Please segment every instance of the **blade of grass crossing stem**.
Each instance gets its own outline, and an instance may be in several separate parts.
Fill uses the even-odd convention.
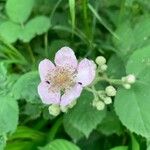
[[[91,11],[95,16],[100,23],[110,32],[113,36],[119,40],[119,38],[116,34],[116,33],[113,32],[112,29],[111,30],[108,26],[103,20],[100,16],[95,10],[92,5],[88,4],[88,6]]]
[[[89,23],[88,19],[89,19],[88,15],[88,11],[87,0],[83,0],[83,13],[84,21],[85,29],[87,37],[91,39],[91,36],[89,26],[89,24],[88,21]]]
[[[71,18],[72,26],[72,30],[76,29],[75,28],[75,0],[69,0],[69,5]]]
[[[58,0],[55,5],[53,9],[52,10],[50,17],[50,21],[52,22],[52,19],[55,13],[55,12],[62,0]]]

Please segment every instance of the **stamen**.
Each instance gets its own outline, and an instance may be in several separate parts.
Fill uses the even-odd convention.
[[[51,71],[51,73],[47,75],[47,81],[45,81],[49,84],[50,83],[51,85],[51,89],[49,90],[57,91],[57,90],[61,91],[68,90],[73,86],[75,85],[75,83],[76,73],[69,67],[70,68],[56,67],[55,70]]]

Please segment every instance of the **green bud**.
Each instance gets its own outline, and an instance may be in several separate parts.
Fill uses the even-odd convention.
[[[95,106],[97,109],[98,110],[103,110],[105,107],[105,103],[101,101],[97,101],[95,105]]]
[[[126,77],[127,83],[131,84],[135,83],[136,79],[134,75],[132,74],[130,74]]]
[[[104,65],[106,63],[106,59],[102,56],[98,56],[95,61],[96,61],[96,63],[100,66]]]
[[[105,64],[100,67],[100,72],[105,72],[107,69],[107,65]]]
[[[104,99],[104,103],[107,105],[112,103],[112,101],[111,97],[107,97]]]
[[[113,86],[110,86],[106,87],[105,91],[108,96],[115,96],[116,94],[116,90]]]
[[[64,113],[68,111],[68,106],[61,106],[60,108],[63,113],[64,111]]]
[[[58,116],[60,113],[60,109],[59,105],[53,104],[51,105],[50,105],[48,109],[49,109],[49,113],[54,116]]]
[[[131,87],[131,85],[126,83],[127,84],[123,84],[123,87],[126,89],[130,89]]]

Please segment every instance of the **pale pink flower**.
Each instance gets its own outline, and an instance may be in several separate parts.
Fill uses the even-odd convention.
[[[63,47],[56,53],[55,60],[55,66],[50,60],[46,59],[42,60],[39,65],[39,72],[41,80],[41,82],[38,87],[38,92],[43,103],[46,104],[57,104],[61,106],[66,106],[70,104],[72,102],[79,97],[84,87],[90,84],[94,79],[95,78],[96,66],[94,62],[85,58],[78,65],[78,62],[74,53],[72,49],[68,47]]]

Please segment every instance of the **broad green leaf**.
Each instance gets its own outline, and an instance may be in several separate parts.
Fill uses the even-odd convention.
[[[30,116],[31,119],[38,119],[36,118],[40,117],[42,108],[41,105],[37,104],[27,103],[25,106],[25,108],[23,112],[23,114]]]
[[[22,24],[27,20],[32,10],[34,4],[34,0],[7,0],[6,5],[6,10],[7,14],[12,21]]]
[[[18,38],[21,31],[21,26],[19,26],[19,25],[14,23],[10,21],[7,21],[3,22],[0,26],[0,34],[7,42],[11,43],[15,42]]]
[[[2,134],[4,135],[0,135],[0,150],[4,150],[4,148],[6,144],[6,138],[7,140],[6,134]]]
[[[9,96],[5,96],[1,95],[0,98],[0,135],[4,135],[2,134],[15,131],[16,127],[17,129],[18,120],[19,112],[17,103],[13,98]]]
[[[125,66],[121,58],[116,55],[113,55],[109,60],[107,64],[108,66],[107,72],[110,77],[113,78],[120,78],[125,75]]]
[[[87,137],[88,137],[91,132],[96,128],[99,123],[101,123],[102,119],[104,118],[106,114],[105,110],[101,111],[95,110],[97,109],[92,106],[93,95],[90,92],[84,91],[83,92],[78,100],[78,101],[77,105],[73,108],[66,114],[64,116],[64,121],[69,123],[70,124],[75,128],[82,133]]]
[[[128,147],[126,146],[119,146],[115,147],[110,149],[111,150],[128,150]]]
[[[84,135],[84,134],[76,128],[74,127],[72,127],[74,126],[67,121],[69,120],[64,119],[63,126],[64,124],[64,128],[66,132],[73,140],[73,141],[77,142],[78,141],[85,136]]]
[[[117,49],[116,50],[117,55],[124,60],[128,59],[126,57],[131,54],[132,50],[133,51],[135,47],[134,43],[135,45],[135,40],[132,27],[131,28],[131,23],[130,23],[127,21],[119,25],[116,31],[116,33],[119,37],[119,40],[115,38],[113,38],[114,43]]]
[[[134,132],[148,138],[150,137],[150,116],[149,118],[150,110],[150,103],[149,99],[150,95],[150,46],[139,50],[135,51],[128,61],[126,68],[127,74],[135,74],[137,80],[130,90],[127,90],[123,88],[120,88],[115,99],[115,110],[121,121],[127,128],[133,132]]]
[[[24,42],[28,42],[37,35],[40,35],[44,33],[45,32],[47,32],[50,27],[50,22],[49,18],[48,18],[44,16],[38,16],[34,18],[29,21],[25,26],[21,34],[20,35],[20,39]]]
[[[138,48],[148,45],[149,45],[150,41],[150,20],[149,16],[142,16],[138,21],[134,28],[134,33],[136,45],[137,49]]]
[[[25,100],[33,103],[37,103],[40,101],[38,100],[39,98],[37,91],[37,88],[40,81],[39,77],[38,72],[34,71],[31,72],[29,72],[21,76],[18,80],[14,85],[12,89],[12,93],[15,98],[18,99],[25,99]]]
[[[46,138],[46,135],[44,133],[31,128],[29,128],[25,126],[18,126],[17,131],[16,129],[15,133],[12,134],[9,138],[10,141],[14,141],[18,139],[25,139],[32,140],[34,142],[40,143],[45,142]]]
[[[79,150],[81,149],[74,144],[66,140],[60,139],[56,139],[58,140],[55,140],[49,143],[49,144],[44,147],[39,148],[39,150]]]
[[[17,140],[12,142],[7,143],[6,148],[5,146],[5,150],[33,150],[37,149],[37,145],[34,145],[36,144],[31,141],[25,140],[27,141],[22,140],[21,142],[21,140]]]
[[[100,125],[99,125],[97,130],[104,134],[109,136],[109,135],[113,134],[117,134],[119,135],[123,132],[123,128],[118,118],[114,112],[108,112],[106,116],[102,121]]]

